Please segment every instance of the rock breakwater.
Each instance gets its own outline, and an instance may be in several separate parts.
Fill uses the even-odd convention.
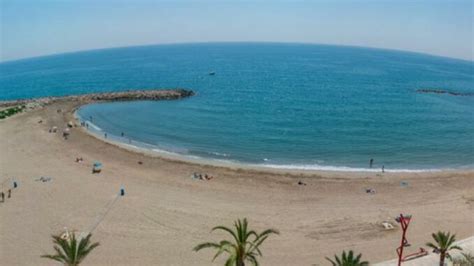
[[[142,100],[174,100],[189,97],[194,95],[193,90],[183,89],[153,89],[151,90],[132,90],[117,92],[95,93],[79,95],[71,95],[59,97],[46,97],[42,98],[26,99],[7,101],[0,101],[0,108],[22,105],[34,107],[30,109],[34,109],[37,107],[46,105],[57,102],[77,102],[81,104],[85,104],[95,102],[131,101]]]

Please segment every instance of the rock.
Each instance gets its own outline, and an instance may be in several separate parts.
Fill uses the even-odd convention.
[[[43,98],[6,101],[0,102],[0,107],[7,107],[19,105],[25,105],[27,109],[35,109],[54,102],[63,101],[78,101],[84,104],[93,102],[108,101],[123,101],[146,100],[173,100],[193,96],[194,94],[193,90],[181,89],[171,89],[167,90],[132,90],[120,92],[96,93],[80,95],[73,95],[61,97],[47,97]]]

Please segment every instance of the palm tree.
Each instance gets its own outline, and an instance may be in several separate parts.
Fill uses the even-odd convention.
[[[65,239],[60,236],[62,235],[52,235],[55,250],[57,254],[51,255],[42,255],[41,258],[46,258],[57,261],[62,263],[66,266],[75,266],[79,265],[92,250],[99,246],[98,242],[90,244],[91,233],[86,236],[78,241],[74,233],[69,234],[69,239]]]
[[[451,259],[453,263],[454,266],[474,266],[474,256],[469,253],[461,253],[461,256],[459,256],[456,258]]]
[[[358,254],[355,258],[354,253],[351,249],[346,255],[346,251],[343,251],[343,252],[340,258],[336,255],[334,255],[335,259],[334,261],[326,257],[327,260],[331,262],[333,266],[367,266],[370,264],[366,261],[361,261],[361,258],[362,254]]]
[[[437,253],[438,251],[440,255],[440,260],[439,264],[440,266],[444,266],[444,262],[446,257],[450,258],[450,256],[448,252],[451,250],[462,250],[462,248],[453,244],[456,240],[455,238],[455,234],[451,235],[450,232],[444,232],[438,231],[437,234],[433,233],[432,236],[436,243],[432,243],[430,242],[426,243],[427,246],[434,249]]]
[[[245,262],[247,261],[251,263],[255,266],[259,265],[257,258],[259,256],[263,256],[259,248],[262,243],[267,239],[270,234],[279,234],[278,230],[268,229],[259,234],[253,230],[247,231],[248,223],[246,217],[242,220],[239,219],[234,222],[235,231],[227,227],[219,226],[214,227],[211,232],[217,230],[221,230],[227,232],[233,237],[233,241],[223,240],[218,243],[216,242],[208,242],[197,245],[193,250],[196,252],[204,248],[214,248],[218,250],[214,257],[213,261],[224,252],[230,254],[224,266],[245,266]]]

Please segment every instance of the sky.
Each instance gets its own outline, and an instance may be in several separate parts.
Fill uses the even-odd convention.
[[[0,0],[0,62],[59,53],[113,47],[158,44],[200,42],[232,42],[236,41],[269,42],[291,42],[362,46],[412,51],[463,59],[472,61],[474,52],[473,19],[474,8],[472,0],[285,0],[126,0]]]

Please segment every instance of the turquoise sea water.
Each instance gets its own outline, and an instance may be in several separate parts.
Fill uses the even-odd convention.
[[[220,44],[208,44],[167,45],[100,50],[30,59],[0,64],[0,100],[46,96],[146,88],[181,87],[194,90],[198,95],[187,99],[175,101],[108,103],[87,105],[81,108],[78,113],[83,119],[92,121],[101,134],[106,131],[110,137],[127,142],[131,139],[133,144],[190,156],[286,168],[317,169],[359,169],[368,168],[370,158],[374,158],[374,168],[380,169],[383,164],[387,170],[410,170],[456,168],[474,168],[474,97],[415,93],[418,88],[439,88],[460,92],[474,92],[473,63],[464,61],[412,53],[362,48],[317,45],[252,43]],[[216,75],[207,75],[212,70]]]

